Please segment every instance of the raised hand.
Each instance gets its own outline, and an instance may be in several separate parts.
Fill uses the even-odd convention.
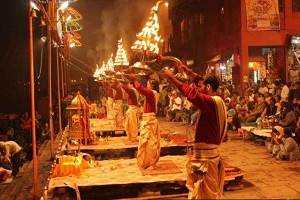
[[[173,74],[170,70],[163,69],[165,70],[162,70],[156,73],[163,78],[169,78],[174,75]]]

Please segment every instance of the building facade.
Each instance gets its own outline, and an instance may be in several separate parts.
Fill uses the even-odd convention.
[[[256,83],[259,79],[271,82],[277,79],[281,79],[287,81],[293,81],[298,79],[298,73],[300,68],[298,56],[298,52],[300,29],[300,0],[190,0],[170,0],[169,7],[169,17],[172,22],[173,30],[173,34],[170,40],[170,53],[179,58],[184,58],[194,64],[193,69],[203,74],[210,72],[214,72],[223,80],[232,80],[233,84],[237,85],[243,82],[248,82],[251,77]]]

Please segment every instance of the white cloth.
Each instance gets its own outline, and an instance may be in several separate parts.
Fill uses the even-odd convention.
[[[106,105],[107,109],[107,118],[110,119],[114,119],[114,111],[113,109],[114,99],[110,97],[108,97],[107,102],[107,107]]]
[[[173,99],[173,101],[172,105],[171,110],[181,110],[182,103],[182,99],[179,97],[175,97],[177,98]]]
[[[13,141],[9,141],[3,142],[1,140],[0,144],[0,148],[4,150],[5,151],[4,154],[5,152],[5,157],[8,158],[13,155],[17,153],[22,149],[17,143]]]
[[[124,124],[126,133],[129,140],[134,141],[136,141],[138,137],[138,130],[139,112],[139,107],[137,106],[129,105],[129,107],[125,114],[126,116]]]
[[[143,115],[143,119],[140,125],[140,133],[138,149],[137,155],[137,159],[139,166],[145,169],[151,166],[153,166],[154,167],[159,160],[161,147],[160,144],[160,135],[159,124],[157,119],[155,115],[155,113],[144,113]]]
[[[222,197],[224,181],[225,172],[224,171],[223,163],[220,157],[218,147],[215,145],[211,145],[203,143],[195,143],[194,146],[194,154],[193,158],[189,160],[186,166],[188,175],[186,185],[189,191],[188,199],[218,199]]]
[[[123,111],[123,104],[122,100],[115,100],[114,104],[113,105],[114,117],[116,126],[118,127],[122,127],[124,126],[123,122],[124,124]]]
[[[289,91],[289,87],[288,89],[287,85],[285,85],[282,87],[281,94],[281,101],[283,101],[288,102]]]

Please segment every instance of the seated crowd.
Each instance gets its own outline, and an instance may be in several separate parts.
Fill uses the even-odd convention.
[[[266,141],[267,150],[280,160],[300,160],[300,154],[299,146],[300,142],[300,115],[299,111],[300,101],[300,82],[297,82],[288,86],[282,80],[268,85],[263,81],[258,84],[253,84],[251,88],[250,84],[246,84],[241,93],[237,91],[232,91],[237,95],[232,95],[226,88],[224,94],[224,100],[228,109],[228,118],[230,118],[232,128],[240,128],[242,124],[247,125],[251,125],[261,127],[271,127],[275,126],[272,131],[271,136]]]
[[[282,134],[280,138],[281,143],[280,145],[274,144],[273,134],[267,142],[269,150],[277,153],[273,153],[277,158],[282,159],[298,160],[299,158],[298,153],[300,141],[300,82],[286,84],[284,81],[276,81],[273,83],[268,84],[263,81],[259,81],[256,83],[250,80],[249,83],[243,83],[243,87],[241,84],[236,87],[233,86],[230,81],[223,82],[218,91],[218,95],[223,98],[228,110],[227,111],[229,123],[229,129],[235,129],[240,128],[242,124],[251,124],[255,126],[259,126],[271,119],[276,121],[276,125],[282,129]],[[163,81],[162,83],[161,90],[160,109],[167,121],[181,121],[185,125],[194,126],[200,113],[193,105],[168,83]],[[273,144],[272,148],[270,148],[270,144]]]

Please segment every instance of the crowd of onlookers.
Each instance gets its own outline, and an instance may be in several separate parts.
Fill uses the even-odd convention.
[[[251,124],[259,127],[270,126],[271,121],[276,126],[273,130],[271,137],[267,138],[266,145],[269,151],[275,156],[282,159],[300,159],[295,148],[299,146],[300,142],[300,82],[290,83],[286,83],[280,80],[269,83],[262,81],[255,83],[250,78],[249,82],[240,84],[235,86],[229,81],[222,82],[216,94],[222,97],[227,107],[228,129],[236,129],[244,125]],[[184,125],[194,127],[198,119],[200,112],[184,97],[180,93],[171,83],[166,80],[162,79],[159,85],[159,98],[157,116],[164,117],[166,121],[180,122]],[[8,114],[6,118],[2,117],[0,125],[0,141],[6,141],[8,140],[17,142],[22,148],[22,160],[32,160],[32,136],[31,115],[27,112],[21,115],[17,115],[11,119]],[[90,118],[106,118],[106,99],[105,89],[100,90],[99,100],[91,101],[87,96],[85,98],[90,107]],[[36,113],[36,139],[38,146],[49,138],[49,125],[37,111]],[[62,126],[65,127],[68,122],[68,114],[67,107],[76,95],[77,94],[69,94],[63,98],[61,102],[62,108]],[[56,133],[58,129],[57,104],[53,110],[54,128]],[[123,101],[123,110],[125,114],[128,107],[125,93]],[[294,154],[291,156],[287,156],[288,149],[292,147]],[[139,96],[139,103],[142,109],[143,101],[143,97]],[[191,86],[197,89],[197,84],[190,83]]]
[[[300,154],[299,147],[300,141],[300,81],[293,83],[287,83],[281,80],[276,80],[271,83],[263,81],[258,81],[255,84],[251,79],[249,82],[237,85],[236,87],[232,85],[231,81],[224,81],[218,90],[216,94],[222,97],[227,107],[227,113],[229,129],[235,129],[239,128],[243,125],[254,125],[260,128],[265,127],[282,127],[282,132],[280,137],[272,134],[266,141],[269,151],[272,151],[274,156],[280,159],[300,160]],[[193,105],[167,82],[162,79],[160,87],[160,114],[163,114],[167,121],[181,121],[185,125],[194,126],[200,113]],[[278,137],[279,144],[274,144],[274,137]],[[198,88],[192,82],[191,86]],[[270,150],[273,148],[277,150]]]
[[[31,116],[27,111],[23,114],[19,115],[15,115],[1,114],[0,129],[0,141],[14,141],[18,143],[22,148],[22,158],[21,156],[22,161],[31,160],[32,158],[32,120]],[[49,138],[49,125],[37,111],[35,112],[36,119],[36,135],[37,147],[41,146],[44,141]]]

